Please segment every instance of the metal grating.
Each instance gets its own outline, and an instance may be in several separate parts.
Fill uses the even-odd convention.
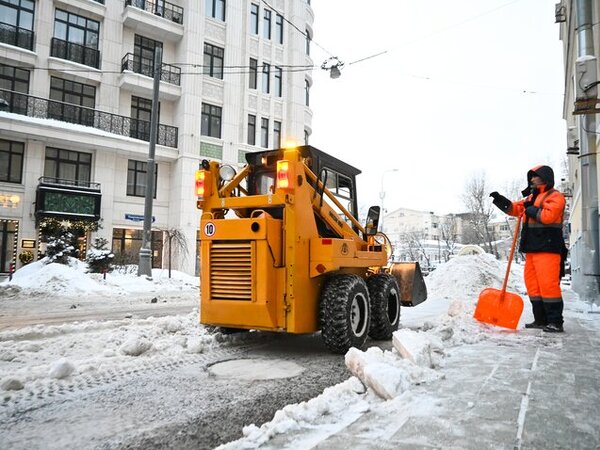
[[[212,300],[233,300],[252,301],[252,245],[250,241],[236,241],[234,242],[213,242],[210,252],[210,292]]]

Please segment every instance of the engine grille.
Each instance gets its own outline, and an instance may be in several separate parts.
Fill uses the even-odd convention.
[[[251,241],[236,241],[234,242],[213,242],[210,252],[210,289],[211,299],[216,300],[235,300],[252,301],[252,288],[253,284],[252,275],[252,261],[253,247]]]

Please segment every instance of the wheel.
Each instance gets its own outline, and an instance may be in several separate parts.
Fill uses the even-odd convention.
[[[370,322],[370,305],[368,289],[365,282],[360,276],[346,274],[331,277],[325,283],[321,292],[320,305],[320,322],[323,340],[328,348],[335,353],[345,353],[352,347],[362,348],[367,338]]]
[[[398,283],[395,277],[389,274],[378,274],[372,276],[367,279],[367,284],[371,302],[371,321],[369,335],[372,339],[379,340],[388,340],[392,338],[392,333],[398,329],[400,317],[400,291]]]

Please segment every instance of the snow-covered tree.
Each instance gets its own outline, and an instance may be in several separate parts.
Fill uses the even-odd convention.
[[[56,263],[67,265],[68,263],[69,257],[73,256],[75,252],[75,247],[72,245],[74,237],[72,233],[64,231],[59,235],[50,237],[47,244],[46,254],[47,258],[47,264]]]
[[[94,241],[93,247],[89,249],[86,256],[86,260],[90,273],[105,273],[110,272],[114,269],[112,263],[114,258],[114,254],[110,250],[106,249],[108,242],[106,239],[97,237]]]

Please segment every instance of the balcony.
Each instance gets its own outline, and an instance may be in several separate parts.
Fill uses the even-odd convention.
[[[33,51],[34,34],[32,31],[2,22],[0,22],[0,42]]]
[[[132,72],[144,75],[153,78],[154,76],[154,61],[151,59],[143,58],[138,55],[135,55],[131,53],[127,53],[122,59],[121,70],[124,71],[128,70]],[[180,86],[181,76],[181,68],[171,65],[162,63],[160,74],[160,80],[175,85]]]
[[[50,56],[59,58],[71,61],[98,69],[100,66],[100,51],[95,49],[71,42],[66,41],[56,38],[52,38]]]
[[[162,17],[175,23],[182,25],[183,23],[183,8],[163,0],[157,0],[153,1],[149,0],[125,0],[125,5],[140,9],[151,13],[157,16]]]
[[[4,89],[0,89],[0,110],[35,118],[50,119],[83,125],[114,134],[149,141],[150,122],[100,111],[90,108],[33,96]],[[177,148],[178,142],[178,127],[159,124],[158,129],[157,144],[168,147]],[[148,132],[142,131],[138,130],[148,130]]]
[[[184,30],[183,23],[183,8],[163,0],[125,0],[125,9],[123,13],[123,21],[124,25],[146,36],[157,40],[177,42],[183,37]]]
[[[89,220],[96,221],[100,219],[101,201],[101,193],[100,184],[86,181],[59,179],[50,177],[41,177],[38,181],[38,185],[36,195],[36,208],[35,213],[37,218],[48,217],[55,217],[76,220]]]

